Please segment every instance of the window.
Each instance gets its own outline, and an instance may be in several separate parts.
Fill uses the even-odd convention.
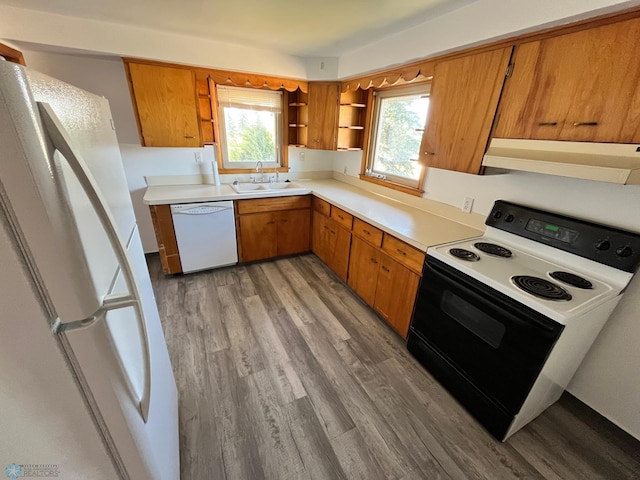
[[[219,86],[217,90],[219,109],[218,115],[221,140],[221,149],[224,168],[255,168],[257,162],[261,161],[266,169],[281,166],[282,124],[282,92],[250,88]]]
[[[418,189],[423,167],[418,161],[423,133],[426,121],[429,104],[429,84],[421,84],[406,87],[375,91],[375,97],[371,137],[369,148],[369,156],[367,160],[366,175],[372,177],[390,181]]]

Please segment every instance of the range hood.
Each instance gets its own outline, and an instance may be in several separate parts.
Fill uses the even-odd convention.
[[[482,166],[539,173],[623,184],[640,185],[640,145],[603,143],[514,139],[493,138],[482,162]]]

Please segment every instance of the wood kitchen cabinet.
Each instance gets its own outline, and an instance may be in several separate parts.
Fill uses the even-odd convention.
[[[512,47],[464,56],[436,63],[431,87],[429,111],[421,146],[420,159],[427,166],[475,174],[479,173],[482,160],[488,141],[510,59]]]
[[[418,289],[420,276],[385,254],[381,254],[376,289],[375,299],[373,307],[399,334],[406,338]]]
[[[195,74],[192,70],[173,67],[125,62],[140,135],[143,146],[156,147],[198,147],[203,145],[201,130],[199,108],[199,100],[196,90]]]
[[[340,83],[336,82],[312,82],[308,84],[308,120],[307,147],[312,149],[335,150],[337,146],[337,135],[339,108],[340,88]]]
[[[381,256],[382,254],[379,249],[354,236],[352,240],[349,269],[348,284],[368,305],[373,306],[375,298]]]
[[[371,306],[402,336],[406,337],[411,319],[424,259],[424,253],[366,223],[356,218],[354,226],[349,269],[348,284],[365,302]]]
[[[310,196],[292,196],[285,197],[254,199],[237,201],[237,218],[240,261],[246,262],[305,252],[310,250]]]
[[[173,222],[170,205],[150,205],[149,208],[158,246],[158,249],[163,271],[166,274],[182,273],[182,269]]]
[[[628,20],[516,46],[512,76],[507,80],[500,104],[499,115],[494,136],[502,138],[515,138],[625,143],[640,143],[640,63],[638,59],[638,45],[640,41],[640,18]]]
[[[351,233],[337,221],[331,218],[325,216],[317,211],[313,211],[313,216],[312,239],[312,251],[332,269],[343,281],[347,281],[348,266],[351,241]]]

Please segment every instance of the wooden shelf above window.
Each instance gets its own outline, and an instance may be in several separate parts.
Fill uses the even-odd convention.
[[[364,126],[351,125],[341,125],[338,127],[344,129],[359,130],[363,130],[364,128]]]
[[[367,106],[366,104],[362,103],[342,103],[339,105],[344,106],[348,106],[358,108],[366,108]]]

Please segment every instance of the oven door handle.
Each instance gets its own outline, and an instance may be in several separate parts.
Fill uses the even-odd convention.
[[[533,324],[538,328],[548,332],[559,332],[564,328],[562,325],[546,317],[527,306],[520,303],[470,277],[454,268],[447,265],[437,259],[427,256],[423,278],[423,282],[431,276],[437,277],[436,281],[444,285],[454,285],[456,290],[462,289],[478,303],[484,305],[489,305],[493,310],[497,304],[507,312],[510,323]],[[517,303],[518,307],[514,309],[513,303]],[[480,292],[479,286],[485,287]]]

